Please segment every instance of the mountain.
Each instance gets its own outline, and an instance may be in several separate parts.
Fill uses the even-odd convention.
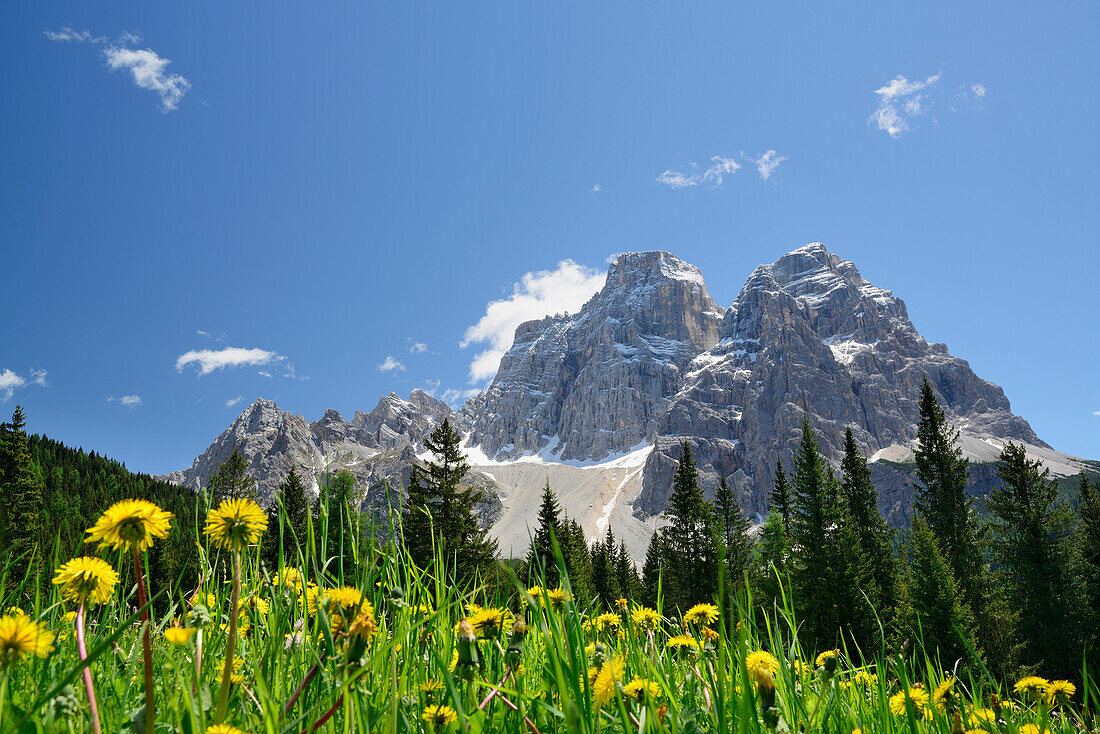
[[[814,242],[753,271],[730,307],[716,306],[699,269],[666,252],[623,253],[610,265],[605,285],[574,314],[561,314],[521,324],[489,387],[457,411],[419,390],[406,401],[391,393],[369,413],[357,412],[350,423],[333,410],[311,425],[261,399],[242,414],[187,471],[170,474],[170,480],[198,488],[234,448],[241,448],[263,488],[274,488],[294,462],[316,478],[327,468],[349,468],[367,491],[367,506],[385,507],[383,481],[404,481],[426,434],[446,417],[464,431],[473,478],[491,495],[482,512],[505,552],[525,550],[543,482],[550,480],[566,511],[594,537],[610,525],[640,558],[668,500],[673,469],[686,441],[695,453],[703,485],[711,495],[720,475],[727,477],[746,513],[762,515],[776,459],[791,460],[804,416],[811,421],[823,453],[834,462],[840,459],[845,427],[851,425],[864,452],[872,456],[884,516],[898,525],[908,522],[913,497],[911,451],[915,438],[921,380],[927,374],[950,420],[960,429],[964,451],[975,459],[971,492],[986,492],[996,476],[989,466],[1007,439],[1022,443],[1058,475],[1077,474],[1082,461],[1053,450],[1016,414],[1000,387],[979,378],[965,361],[949,353],[945,345],[927,342],[912,325],[904,301],[865,280],[854,265]]]

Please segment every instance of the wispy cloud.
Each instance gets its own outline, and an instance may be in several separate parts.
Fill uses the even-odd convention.
[[[259,371],[257,374],[260,376],[267,378],[273,378],[272,374],[268,371]]]
[[[987,93],[986,87],[982,84],[978,83],[973,83],[969,86],[971,90],[977,98],[984,98]]]
[[[469,368],[470,384],[493,378],[496,372],[501,358],[511,346],[516,328],[523,322],[553,314],[575,312],[595,293],[603,287],[607,273],[565,259],[552,271],[546,270],[526,273],[518,283],[513,284],[512,294],[508,298],[489,302],[486,307],[485,314],[473,325],[467,328],[460,345],[463,349],[474,344],[488,344],[488,348],[476,354]]]
[[[187,365],[194,364],[199,365],[199,375],[205,375],[224,368],[250,365],[255,366],[264,365],[283,360],[283,357],[275,352],[257,348],[250,348],[229,347],[219,350],[212,350],[208,349],[187,351],[176,360],[176,370],[182,372]]]
[[[396,371],[405,371],[405,365],[396,359],[391,355],[387,355],[384,361],[376,365],[378,371],[385,373]]]
[[[25,379],[9,369],[4,369],[0,374],[0,393],[2,393],[4,401],[11,399],[13,397],[15,389],[23,387],[27,384]]]
[[[705,183],[712,187],[718,187],[722,185],[725,176],[734,174],[741,166],[732,158],[716,155],[711,157],[709,166],[703,168],[693,162],[689,164],[689,170],[685,172],[668,169],[657,176],[656,181],[672,188],[679,189],[697,186]]]
[[[591,193],[598,193],[602,191],[602,189],[601,185],[597,183],[593,185],[591,189],[588,191]]]
[[[239,404],[243,400],[243,396],[239,395],[237,397],[230,399],[225,402],[225,406],[228,408],[233,407]]]
[[[1098,411],[1094,411],[1093,414],[1095,416],[1100,417],[1100,410],[1096,410]]]
[[[469,399],[479,394],[481,390],[476,388],[470,389],[457,389],[449,388],[444,391],[441,397],[442,401],[454,408],[458,408]]]
[[[31,368],[30,373],[31,381],[35,384],[42,387],[48,387],[47,378],[48,374],[46,370]]]
[[[106,36],[94,36],[88,29],[80,30],[76,30],[70,27],[63,27],[57,30],[45,30],[44,33],[49,40],[56,42],[65,42],[88,43],[96,44],[105,42],[108,40]]]
[[[747,160],[755,164],[761,179],[768,180],[782,162],[789,159],[785,156],[781,156],[774,150],[770,149],[762,155],[756,158],[747,157]]]
[[[140,88],[154,91],[160,97],[162,112],[168,112],[176,109],[180,101],[190,88],[192,84],[180,74],[170,74],[165,70],[171,61],[158,55],[150,49],[134,49],[118,46],[113,46],[104,50],[108,68],[112,70],[124,69],[130,71],[134,82]]]
[[[129,395],[125,395],[120,397],[108,397],[106,402],[118,402],[127,407],[130,408],[136,407],[142,405],[142,398],[138,395],[133,394]]]
[[[420,354],[426,352],[428,349],[428,345],[423,342],[413,341],[408,348],[409,353],[414,354]]]
[[[868,121],[895,139],[900,137],[910,129],[910,123],[913,118],[924,114],[931,104],[930,91],[940,79],[941,73],[927,78],[923,81],[911,81],[900,74],[884,86],[874,91],[879,97],[879,104]]]

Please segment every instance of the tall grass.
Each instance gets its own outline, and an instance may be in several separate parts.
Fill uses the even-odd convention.
[[[546,589],[532,589],[512,575],[508,585],[456,584],[431,569],[447,568],[441,556],[429,570],[417,567],[400,548],[382,539],[396,537],[395,528],[365,528],[352,548],[353,570],[343,565],[343,548],[302,553],[328,534],[323,526],[309,525],[306,538],[293,538],[285,527],[279,568],[264,568],[256,546],[242,556],[241,635],[227,722],[247,732],[731,732],[754,734],[772,730],[795,732],[959,732],[966,730],[1030,734],[1091,729],[1086,711],[1098,692],[1087,676],[1068,705],[1019,696],[981,671],[954,671],[954,662],[934,659],[935,641],[913,641],[902,655],[886,656],[886,650],[841,650],[837,658],[814,664],[819,651],[802,649],[789,591],[769,609],[743,597],[735,605],[716,598],[719,615],[706,634],[658,601],[659,627],[649,631],[637,628],[631,616],[635,603],[609,610],[570,595],[566,578],[564,606],[555,610]],[[196,556],[201,582],[196,589],[173,584],[147,607],[168,610],[152,617],[157,732],[208,732],[214,717],[229,621],[228,556],[203,544]],[[51,656],[11,661],[3,670],[2,732],[89,732],[91,728],[70,610],[35,578],[7,579],[13,559],[6,559],[0,596],[5,609],[26,598],[25,613],[59,635]],[[134,588],[120,589],[116,603],[88,610],[89,660],[105,732],[140,731],[143,725],[141,615]],[[350,618],[366,612],[366,604],[346,615],[322,605],[310,615],[308,592],[275,581],[289,567],[323,591],[341,586],[356,587],[371,606],[376,627],[368,638],[347,635]],[[521,640],[510,621],[498,637],[476,641],[477,665],[452,665],[460,650],[459,622],[479,608],[503,609],[528,627]],[[930,695],[951,678],[957,694],[943,706],[910,706],[891,712],[890,698],[919,685]],[[776,657],[774,701],[745,666],[748,654],[762,649]],[[624,686],[636,678],[653,683],[656,694],[639,701],[624,695]],[[173,647],[162,635],[172,625],[198,628],[188,644]],[[422,717],[435,704],[453,710],[456,721],[439,727]],[[621,613],[620,632],[598,631],[597,618],[604,612]],[[601,665],[620,672],[607,700],[597,678]],[[670,649],[669,639],[689,633],[701,648]],[[126,558],[109,558],[119,569]]]

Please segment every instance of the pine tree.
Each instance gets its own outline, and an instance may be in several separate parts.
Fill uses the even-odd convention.
[[[626,547],[625,540],[620,539],[618,551],[615,563],[615,574],[620,596],[630,599],[636,594],[638,583],[637,571]]]
[[[836,520],[835,493],[829,483],[824,459],[820,454],[808,420],[803,419],[801,440],[795,462],[790,534],[793,550],[792,582],[795,592],[796,608],[805,621],[806,635],[810,648],[832,644],[840,621],[836,616],[833,582],[833,544],[829,536],[830,528]]]
[[[28,573],[32,573],[40,567],[42,560],[41,547],[43,499],[41,485],[37,480],[29,450],[23,410],[17,404],[10,424],[4,424],[4,429],[0,436],[0,468],[2,475],[0,494],[4,499],[6,528],[3,536],[7,544],[8,556],[14,560],[9,575],[9,584],[15,585],[21,582]]]
[[[435,458],[416,476],[417,486],[410,481],[410,495],[403,518],[404,539],[415,559],[423,558],[434,534],[435,543],[441,546],[445,563],[455,568],[459,581],[469,581],[479,574],[484,578],[496,565],[497,542],[488,537],[488,528],[481,528],[475,506],[484,496],[480,489],[461,485],[469,467],[461,450],[461,437],[446,418],[425,440],[425,445]]]
[[[725,477],[721,475],[716,493],[715,502],[725,559],[725,586],[731,593],[743,588],[745,576],[749,569],[753,545],[750,533],[750,522],[734,499]]]
[[[833,528],[829,535],[829,543],[834,560],[831,581],[836,619],[842,631],[847,634],[847,640],[870,658],[879,648],[880,641],[878,623],[875,617],[875,604],[882,598],[873,574],[872,559],[866,555],[860,544],[860,530],[846,506],[840,485],[830,467],[827,472],[827,485],[833,496]]]
[[[769,508],[779,512],[785,526],[789,528],[791,523],[791,490],[789,482],[781,461],[777,459],[773,488],[769,496]]]
[[[656,530],[653,535],[648,546],[645,560],[643,566],[641,582],[641,594],[643,604],[655,608],[658,603],[658,593],[661,582],[662,573],[667,555],[667,544],[662,530]]]
[[[574,596],[578,599],[584,599],[592,597],[592,570],[589,555],[589,551],[583,530],[574,518],[563,522],[563,535],[565,540],[562,549],[569,582]]]
[[[769,610],[782,602],[780,584],[780,580],[785,582],[788,577],[788,561],[791,550],[789,538],[781,514],[777,511],[772,511],[766,516],[754,554],[754,586],[760,596],[759,607]]]
[[[891,532],[879,512],[877,491],[871,480],[871,473],[866,460],[857,447],[852,429],[848,427],[845,434],[845,454],[841,464],[842,477],[841,484],[844,502],[861,556],[867,559],[877,592],[872,601],[877,611],[888,621],[893,615],[896,604],[896,563],[892,547]]]
[[[611,608],[620,595],[615,566],[617,548],[611,526],[609,525],[604,541],[598,541],[593,544],[590,555],[592,571],[592,584],[593,596],[601,602],[605,608]]]
[[[1079,621],[1079,627],[1084,633],[1085,658],[1089,661],[1094,675],[1097,671],[1097,661],[1100,654],[1100,494],[1083,472],[1079,480],[1079,490],[1080,494],[1078,506],[1079,519],[1075,541],[1076,549],[1075,558],[1081,583],[1081,611],[1076,615]]]
[[[361,541],[358,506],[360,499],[356,492],[354,476],[346,470],[340,470],[333,476],[328,477],[315,503],[314,512],[315,521],[324,531],[318,539],[322,545],[320,558],[323,562],[336,558],[332,572],[341,574],[343,578],[354,578]]]
[[[940,549],[935,535],[920,516],[914,519],[910,557],[900,612],[902,628],[912,641],[922,640],[930,658],[940,657],[939,669],[952,669],[957,659],[973,665],[977,661],[960,638],[960,633],[976,651],[977,646],[974,636],[974,620],[970,609],[963,600],[950,566]]]
[[[263,536],[261,542],[264,560],[268,565],[269,570],[275,570],[279,562],[279,552],[281,547],[285,563],[296,566],[299,562],[298,553],[302,551],[303,557],[308,551],[308,519],[310,512],[310,505],[306,493],[305,486],[295,467],[293,465],[268,507],[268,530]]]
[[[665,533],[669,554],[665,596],[670,608],[686,609],[696,603],[712,601],[716,590],[718,549],[717,540],[713,532],[713,507],[705,500],[698,482],[698,474],[688,442],[682,444],[682,455],[675,472],[673,490],[664,513],[672,520]]]
[[[1066,506],[1056,506],[1057,484],[1038,460],[1029,460],[1022,445],[1008,442],[1000,453],[998,471],[1002,485],[991,492],[988,499],[988,509],[996,517],[994,549],[1007,577],[1008,601],[1018,613],[1018,630],[1023,643],[1023,664],[1042,666],[1049,674],[1065,678],[1072,676],[1080,666],[1080,647],[1072,626],[1071,586],[1069,577],[1071,514]]]
[[[249,466],[238,449],[234,449],[226,461],[221,464],[215,474],[210,480],[210,488],[212,496],[216,504],[228,499],[248,499],[258,503],[260,498],[254,478],[248,474]]]
[[[560,517],[561,509],[547,479],[542,495],[542,499],[538,516],[539,524],[534,533],[530,550],[527,557],[527,566],[530,573],[539,569],[544,570],[545,576],[544,580],[547,588],[554,588],[560,584],[560,575],[553,548],[555,540],[561,549],[563,540]]]

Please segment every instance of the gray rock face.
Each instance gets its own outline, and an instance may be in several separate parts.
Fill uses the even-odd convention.
[[[461,414],[476,443],[491,457],[502,460],[545,449],[556,459],[571,460],[599,459],[655,439],[670,398],[681,389],[685,367],[698,354],[718,342],[721,314],[708,294],[699,269],[665,252],[624,253],[610,266],[605,286],[575,314],[555,316],[525,323],[517,329],[513,345],[503,358],[497,376],[484,394],[466,404]]]
[[[797,446],[802,418],[809,418],[824,456],[837,461],[842,454],[844,428],[850,424],[866,453],[915,440],[921,379],[927,373],[951,421],[973,435],[1017,440],[1045,447],[1024,419],[1014,416],[1002,389],[977,377],[965,361],[950,355],[944,345],[926,343],[909,320],[905,304],[891,293],[864,281],[853,264],[813,243],[754,271],[723,319],[720,342],[692,360],[681,389],[672,397],[660,427],[660,437],[645,474],[645,485],[634,509],[644,515],[663,511],[680,443],[685,440],[692,445],[706,485],[712,487],[721,473],[739,490],[745,511],[763,513],[777,458],[789,462]]]

